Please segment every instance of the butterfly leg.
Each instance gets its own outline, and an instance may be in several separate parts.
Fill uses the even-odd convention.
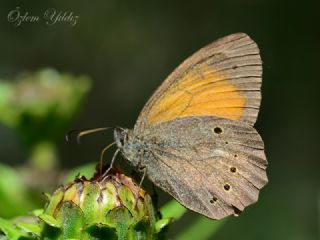
[[[102,176],[102,178],[104,178],[112,168],[116,157],[120,150],[121,149],[117,149],[114,154],[113,156],[109,167]]]
[[[139,184],[139,191],[141,187],[144,179],[146,175],[147,169],[146,167],[139,167],[139,170],[144,172],[143,173],[143,174]]]
[[[103,162],[103,158],[105,153],[109,148],[115,144],[115,142],[112,143],[107,146],[101,151],[100,158],[100,167],[99,172],[100,170],[100,176],[102,176]]]
[[[138,169],[140,172],[143,172],[143,174],[139,184],[139,187],[137,192],[136,201],[136,205],[138,202],[139,195],[141,188],[142,184],[146,175],[147,169],[145,166],[139,166]]]

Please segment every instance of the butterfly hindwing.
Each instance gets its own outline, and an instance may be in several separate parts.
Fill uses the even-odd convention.
[[[259,135],[253,127],[239,121],[210,117],[187,117],[159,124],[150,130],[149,134],[144,136],[146,141],[154,143],[149,148],[148,157],[144,157],[142,164],[146,165],[148,177],[158,186],[168,192],[186,207],[214,219],[219,219],[232,214],[237,214],[247,206],[257,201],[259,191],[267,182],[266,169],[267,163],[264,153],[263,143]],[[192,134],[192,141],[189,139]]]

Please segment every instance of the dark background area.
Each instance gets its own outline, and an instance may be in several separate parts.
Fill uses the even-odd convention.
[[[265,141],[266,152],[269,163],[268,174],[270,183],[262,190],[258,203],[250,207],[238,218],[231,217],[214,238],[219,239],[303,239],[307,240],[316,239],[319,234],[319,205],[320,199],[319,178],[319,128],[320,90],[319,67],[320,41],[320,5],[318,1],[302,1],[252,0],[175,2],[171,1],[102,1],[98,2],[62,1],[0,1],[0,78],[9,79],[23,70],[33,71],[49,66],[61,71],[89,75],[93,80],[93,88],[82,110],[72,123],[71,128],[90,128],[113,125],[132,128],[139,113],[147,99],[171,71],[186,58],[201,47],[220,37],[237,32],[244,32],[250,35],[259,45],[264,63],[261,110],[256,126]],[[113,139],[110,131],[87,137],[80,146],[76,144],[66,144],[61,136],[60,150],[61,166],[67,168],[98,160],[101,149]],[[66,23],[58,23],[52,26],[47,26],[44,21],[36,23],[23,23],[18,28],[7,21],[7,14],[18,6],[22,12],[42,16],[46,9],[51,8],[62,11],[72,12],[79,17],[78,23],[73,27]],[[26,154],[13,133],[4,127],[0,127],[0,161],[15,166],[22,162]],[[173,226],[177,231],[184,228],[184,223],[196,215],[189,212],[184,220]],[[161,193],[160,199],[169,199],[168,195]]]

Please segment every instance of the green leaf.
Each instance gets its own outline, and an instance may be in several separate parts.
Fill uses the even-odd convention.
[[[42,209],[36,209],[32,211],[32,214],[37,217],[42,214],[43,214],[44,210]]]
[[[136,196],[134,196],[131,190],[126,186],[121,186],[118,190],[118,194],[120,199],[122,203],[129,211],[133,216],[134,218],[136,214],[136,209],[135,211],[136,205]]]
[[[127,238],[126,237],[128,230],[129,226],[132,224],[133,220],[132,221],[132,216],[126,208],[122,207],[119,207],[112,210],[107,214],[106,218],[106,222],[110,225],[115,227],[117,231],[118,237],[119,240],[123,240]]]
[[[63,198],[64,196],[64,192],[59,188],[53,193],[48,205],[47,206],[44,213],[49,215],[53,215]]]
[[[37,223],[33,223],[19,222],[15,222],[16,226],[26,232],[29,233],[36,234],[34,235],[40,236],[41,234],[41,228],[39,224]]]
[[[175,200],[171,200],[171,201],[164,205],[160,210],[163,219],[164,218],[168,218],[178,219],[182,217],[187,210],[187,209],[180,204],[176,201]]]
[[[205,240],[212,239],[213,234],[217,232],[223,225],[226,221],[227,220],[218,220],[220,221],[213,220],[200,216],[199,216],[195,222],[191,224],[192,225],[188,227],[175,239],[178,240],[195,240],[193,239],[201,240]]]
[[[40,214],[38,217],[46,223],[51,226],[56,228],[60,228],[61,226],[61,225],[53,216],[45,214]]]
[[[83,189],[82,195],[84,196],[82,201],[80,203],[79,207],[82,209],[84,218],[84,224],[88,224],[99,223],[100,220],[102,220],[100,214],[101,216],[100,206],[101,204],[96,200],[99,198],[100,194],[100,188],[98,184],[90,183],[92,184],[87,184]],[[66,191],[65,195],[66,197],[66,195],[68,191]],[[102,216],[104,217],[105,212]],[[77,191],[77,189],[74,190]]]
[[[21,237],[28,237],[28,235],[24,233],[23,232],[18,230],[10,221],[0,218],[0,230],[11,240],[17,240]]]
[[[73,202],[69,201],[63,203],[61,208],[58,213],[57,219],[61,220],[62,224],[62,238],[60,239],[67,239],[72,238],[81,239],[81,232],[84,225],[84,218],[82,210],[75,204]]]
[[[1,201],[0,208],[0,215],[3,217],[11,217],[19,215],[24,215],[28,213],[28,212],[36,207],[31,200],[29,196],[25,185],[21,179],[21,175],[14,169],[6,165],[0,164],[0,197]]]

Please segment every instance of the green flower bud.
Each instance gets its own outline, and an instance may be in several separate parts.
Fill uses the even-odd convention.
[[[118,171],[113,170],[104,178],[96,177],[90,180],[83,178],[78,178],[74,182],[62,187],[55,191],[45,209],[43,214],[39,216],[48,226],[47,231],[44,231],[44,238],[53,239],[51,234],[54,227],[57,235],[61,235],[62,239],[74,238],[77,239],[106,239],[102,236],[107,235],[109,239],[153,239],[155,235],[155,225],[156,219],[150,196],[143,190],[130,178]],[[47,216],[51,216],[55,219],[53,221],[46,219]]]
[[[34,213],[39,220],[31,222],[17,221],[13,222],[1,222],[6,220],[0,219],[0,229],[8,236],[13,232],[18,240],[20,236],[24,239],[43,239],[47,240],[74,239],[93,240],[108,239],[129,240],[137,239],[141,240],[146,239],[159,239],[161,236],[161,230],[165,228],[170,221],[159,220],[152,204],[151,198],[135,181],[118,170],[112,169],[106,177],[102,178],[98,175],[88,181],[85,177],[76,178],[73,182],[59,188],[50,197],[47,193],[48,202],[45,208],[41,211],[37,211]]]

